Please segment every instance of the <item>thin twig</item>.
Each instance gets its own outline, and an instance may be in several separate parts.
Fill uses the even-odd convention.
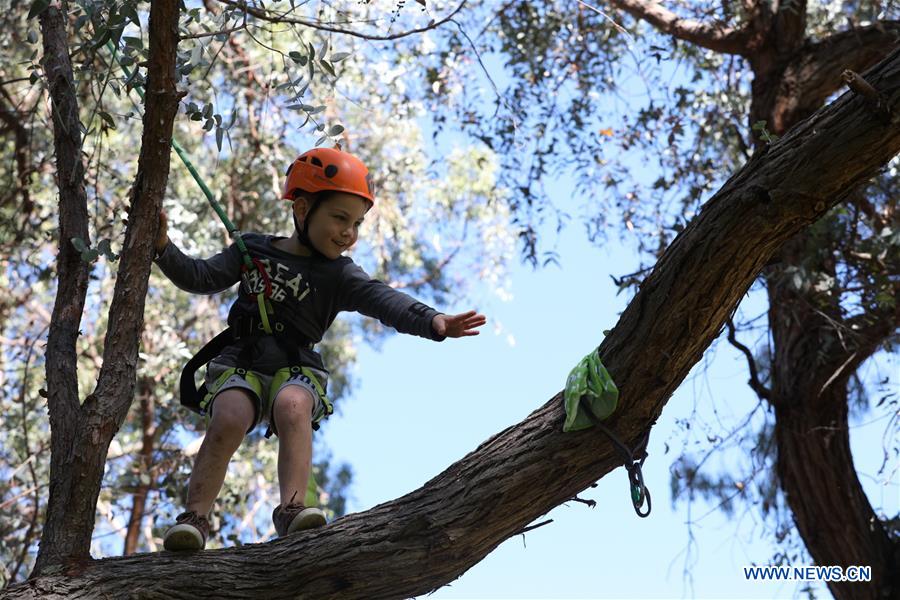
[[[586,500],[576,496],[568,500],[577,502],[582,503],[593,509],[596,505],[596,501],[592,500]]]
[[[196,39],[216,36],[222,34],[230,34],[245,29],[247,25],[245,20],[243,23],[234,27],[228,29],[194,34],[184,35],[180,36],[179,40]]]
[[[520,535],[548,524],[552,523],[554,519],[548,519],[548,520],[532,525],[525,527],[521,529],[512,535]]]
[[[605,13],[597,8],[587,3],[582,0],[576,0],[576,2],[598,14],[609,21],[614,27],[618,31],[623,34],[634,44],[635,40],[628,31],[621,26]]]
[[[771,391],[763,385],[759,379],[756,363],[752,353],[748,348],[736,339],[736,330],[732,319],[728,319],[727,324],[728,330],[728,334],[727,338],[729,342],[746,356],[750,373],[749,385],[756,393],[761,400],[771,400]]]
[[[244,2],[233,0],[217,0],[222,3],[243,10],[253,16],[266,21],[279,24],[291,24],[300,25],[324,31],[343,34],[372,41],[387,41],[401,38],[435,29],[451,20],[466,4],[465,0],[448,16],[439,21],[433,22],[424,27],[410,30],[401,33],[384,36],[374,36],[336,27],[332,27],[311,21],[301,19],[270,16],[269,12],[250,7]]]

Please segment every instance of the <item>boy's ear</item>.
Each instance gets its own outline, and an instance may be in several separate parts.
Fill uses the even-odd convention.
[[[300,195],[295,198],[293,204],[293,212],[296,219],[301,222],[304,220],[306,215],[309,208],[309,200],[304,196]]]

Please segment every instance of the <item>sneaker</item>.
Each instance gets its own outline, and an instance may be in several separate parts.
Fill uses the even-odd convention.
[[[280,537],[302,530],[320,527],[326,524],[326,518],[324,513],[321,509],[312,507],[306,507],[302,504],[298,503],[290,503],[285,506],[278,505],[273,512],[273,521],[277,532]]]
[[[204,549],[209,532],[209,524],[207,518],[199,515],[193,511],[186,511],[176,517],[176,524],[167,530],[164,537],[164,549],[171,551],[195,551]]]

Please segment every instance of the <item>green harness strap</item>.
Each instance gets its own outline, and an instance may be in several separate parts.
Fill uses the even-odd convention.
[[[249,280],[249,274],[255,267],[265,287],[265,292],[255,294],[264,330],[268,335],[272,333],[269,316],[274,314],[274,309],[269,298],[271,294],[271,283],[264,267],[261,262],[251,257],[239,231],[229,218],[199,174],[184,149],[173,136],[172,145],[177,154],[202,191],[211,206],[225,226],[229,234],[235,241],[241,253],[242,259],[242,278],[247,282],[248,292],[253,293]],[[106,44],[113,57],[122,69],[128,79],[132,79],[132,74],[126,66],[122,65],[118,58],[117,48],[110,40]],[[133,86],[143,101],[145,96],[142,86],[136,82]]]

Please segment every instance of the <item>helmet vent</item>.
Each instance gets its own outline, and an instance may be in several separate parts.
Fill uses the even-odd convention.
[[[302,156],[298,158],[299,163],[300,162],[307,162],[307,158],[306,156]]]
[[[333,178],[338,172],[338,167],[334,165],[328,165],[325,169],[325,173],[326,177],[331,178]]]
[[[314,156],[310,159],[310,162],[314,165],[319,167],[323,167],[323,162],[322,164],[321,160]]]

